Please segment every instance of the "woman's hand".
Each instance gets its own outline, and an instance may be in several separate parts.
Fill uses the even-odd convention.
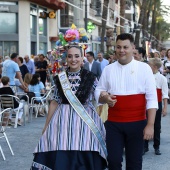
[[[110,93],[103,91],[100,93],[100,98],[99,99],[102,103],[106,103],[110,106],[108,107],[113,107],[117,101],[116,98],[116,96],[108,94]]]

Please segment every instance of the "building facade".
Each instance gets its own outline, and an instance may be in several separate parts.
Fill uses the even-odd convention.
[[[57,10],[65,8],[65,4],[56,0],[49,1],[49,0],[10,0],[6,1],[0,1],[0,56],[4,56],[12,54],[13,52],[17,52],[20,56],[29,55],[36,55],[40,53],[46,54],[48,50],[55,46],[55,42],[57,38],[58,34],[58,30],[57,19],[55,16]],[[49,19],[49,15],[50,11],[54,13],[54,17],[50,18]],[[40,16],[40,14],[46,14],[46,16]]]

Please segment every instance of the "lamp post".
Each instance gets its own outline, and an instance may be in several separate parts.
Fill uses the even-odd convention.
[[[87,30],[87,0],[85,0],[85,30]]]

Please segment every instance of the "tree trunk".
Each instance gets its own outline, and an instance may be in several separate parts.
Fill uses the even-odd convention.
[[[104,0],[103,10],[102,15],[102,25],[101,40],[101,52],[104,52],[104,38],[106,30],[106,23],[108,12],[108,8],[109,0]]]
[[[147,7],[147,2],[143,0],[142,3],[140,10],[140,15],[138,23],[140,25],[141,24],[142,25],[144,19],[145,13],[145,11]],[[139,47],[140,33],[142,31],[136,31],[135,41],[135,45]]]
[[[125,18],[125,12],[126,4],[126,0],[120,0],[120,16],[124,18]],[[125,32],[124,28],[125,20],[121,18],[120,19],[120,25],[124,27],[120,27],[120,33],[124,33]]]
[[[152,41],[152,36],[153,36],[155,32],[155,28],[156,24],[155,26],[156,22],[156,14],[155,16],[156,10],[155,12],[156,6],[156,0],[154,0],[154,2],[152,8],[152,21],[151,28],[150,39],[152,48],[154,48],[155,44],[154,46],[154,41]]]

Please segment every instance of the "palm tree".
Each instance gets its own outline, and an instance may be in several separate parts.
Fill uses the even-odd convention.
[[[144,17],[146,13],[147,12],[145,12],[148,5],[148,2],[150,1],[146,1],[142,0],[144,1],[137,0],[138,5],[140,9],[140,15],[138,23],[138,25],[142,25],[143,23]],[[135,41],[135,45],[138,46],[139,46],[140,34],[140,30],[138,31],[136,31]]]
[[[125,14],[126,4],[126,0],[120,0],[120,16],[124,18],[125,18]],[[120,25],[123,26],[124,26],[125,22],[125,20],[121,18],[120,19]],[[120,27],[120,33],[124,33],[125,32],[124,27]]]

